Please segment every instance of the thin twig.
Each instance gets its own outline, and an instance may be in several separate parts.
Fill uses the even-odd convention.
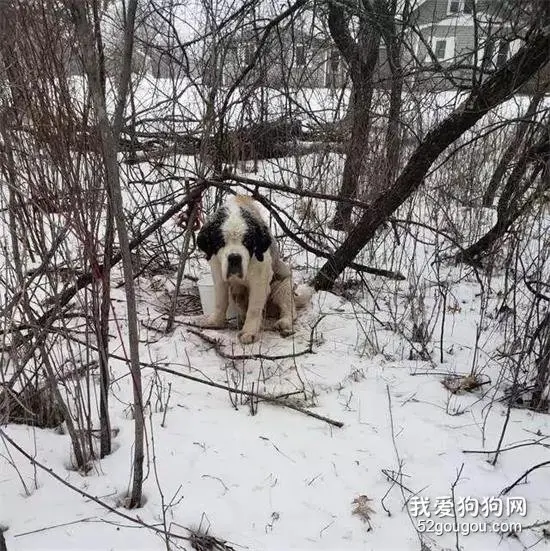
[[[398,467],[397,476],[402,477],[403,475],[402,468],[403,462],[399,454],[398,447],[397,448],[395,429],[391,397],[389,385],[386,385],[386,390],[388,401],[388,406],[390,421],[390,425],[392,441]],[[405,487],[403,484],[399,484],[403,500],[403,504],[405,508],[410,521],[417,535],[422,549],[425,547],[424,540],[413,519],[408,506],[408,501],[409,501],[405,495]],[[386,511],[390,514],[387,508]]]
[[[98,517],[88,517],[86,518],[77,520],[69,522],[47,526],[37,529],[29,531],[16,534],[12,537],[16,538],[34,534],[43,532],[48,531],[55,528],[64,527],[80,523],[88,522]]]
[[[545,461],[534,466],[529,469],[524,473],[515,481],[511,484],[503,489],[500,493],[500,495],[506,495],[528,475],[535,470],[550,464],[550,461]]]
[[[166,415],[168,410],[169,402],[171,394],[172,384],[173,383],[169,382],[168,387],[168,394],[164,409],[162,421],[160,426],[164,429],[165,425]]]
[[[343,422],[334,420],[325,416],[317,414],[308,410],[282,400],[280,396],[273,396],[261,393],[247,391],[243,389],[239,389],[183,373],[157,364],[140,361],[141,368],[149,368],[167,373],[209,386],[233,393],[251,397],[286,407],[327,423],[333,426],[340,428],[344,426]],[[129,358],[110,353],[108,357],[125,362],[129,362]],[[98,349],[90,343],[88,346],[93,349]],[[83,343],[78,339],[72,338],[73,341]],[[172,365],[166,361],[163,365]],[[312,335],[316,325],[312,329]]]
[[[453,511],[455,526],[458,526],[458,520],[456,508],[455,503],[456,503],[455,498],[455,489],[459,481],[464,467],[464,463],[463,462],[457,474],[456,478],[451,487],[451,491],[453,506]],[[457,529],[455,532],[455,543],[457,551],[461,551],[459,537],[459,532]]]
[[[66,487],[106,509],[112,513],[142,527],[148,528],[156,533],[160,534],[164,537],[167,533],[162,529],[146,523],[137,516],[135,517],[125,513],[113,507],[85,491],[75,486],[56,473],[50,468],[44,465],[20,446],[0,427],[0,436],[10,444],[20,453],[33,464],[48,474]],[[184,536],[177,534],[169,533],[170,537],[182,540],[189,540],[189,536]]]
[[[193,206],[189,217],[180,256],[174,293],[166,327],[166,332],[170,334],[173,330],[181,284],[185,270],[186,265],[189,255],[189,247],[194,226],[199,214],[200,203],[196,202]]]
[[[488,454],[497,453],[497,451],[502,452],[508,451],[516,449],[523,447],[534,445],[540,445],[546,448],[550,448],[550,445],[541,443],[542,441],[548,438],[548,436],[544,436],[539,439],[528,442],[520,443],[510,446],[506,448],[502,448],[499,450],[462,450],[462,453],[469,454]]]
[[[241,354],[235,355],[226,353],[223,349],[223,342],[219,339],[210,336],[189,326],[188,331],[197,336],[209,344],[213,346],[217,354],[224,359],[233,361],[254,360],[273,360],[273,361],[291,358],[313,353],[313,352],[309,346],[305,349],[300,351],[288,354],[271,355],[260,353]]]

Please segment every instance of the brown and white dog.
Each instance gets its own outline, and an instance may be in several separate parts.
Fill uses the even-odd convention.
[[[203,226],[197,237],[197,245],[205,254],[210,263],[215,291],[215,309],[212,314],[200,317],[199,326],[211,328],[220,328],[225,326],[230,293],[244,323],[239,333],[240,342],[247,345],[258,339],[264,316],[276,318],[273,328],[279,330],[284,335],[292,334],[297,308],[304,307],[311,298],[312,290],[304,285],[300,291],[294,294],[290,268],[281,260],[278,248],[260,212],[257,202],[246,196],[238,195],[228,199]]]

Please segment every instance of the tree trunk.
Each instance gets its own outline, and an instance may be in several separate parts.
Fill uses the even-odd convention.
[[[363,19],[360,23],[360,43],[355,42],[351,36],[345,18],[343,9],[335,4],[330,3],[328,23],[331,36],[349,67],[353,86],[350,102],[352,106],[352,128],[344,166],[341,187],[338,195],[339,199],[351,199],[356,196],[368,144],[371,105],[373,92],[373,75],[379,55],[380,34],[374,24]],[[351,223],[352,207],[350,203],[338,201],[332,227],[339,230],[349,230]]]
[[[341,184],[338,196],[339,201],[336,206],[336,211],[331,228],[344,231],[350,230],[352,209],[351,203],[342,201],[342,199],[351,199],[356,196],[359,185],[359,180],[363,170],[363,164],[368,143],[370,120],[370,109],[373,90],[370,83],[358,89],[354,87],[354,104],[351,135],[348,143]]]
[[[531,203],[528,199],[524,205],[520,206],[510,206],[503,212],[498,214],[497,220],[494,226],[484,235],[474,243],[459,253],[456,257],[457,262],[465,262],[474,266],[478,266],[483,256],[491,253],[498,241],[504,237],[512,225],[525,211],[525,206]],[[529,180],[529,188],[543,168],[539,166],[534,169]],[[513,185],[517,182],[510,177],[506,186]],[[521,175],[525,174],[526,167]]]
[[[537,372],[532,397],[531,395],[530,407],[536,411],[548,411],[548,386],[550,383],[550,315],[547,314],[543,322],[545,327],[544,332],[545,334],[541,352],[536,362],[536,366]]]
[[[98,330],[99,363],[100,377],[100,457],[102,458],[110,454],[112,450],[111,439],[111,427],[108,403],[110,378],[109,371],[109,318],[111,302],[111,286],[110,273],[111,267],[110,262],[112,254],[114,237],[114,222],[111,208],[107,207],[107,218],[105,234],[105,245],[103,269],[101,275],[101,285],[102,291],[101,302],[99,311]]]
[[[545,29],[533,38],[498,71],[477,89],[448,117],[428,133],[422,143],[418,146],[393,186],[366,208],[360,220],[331,258],[322,267],[314,279],[313,284],[318,291],[331,289],[335,281],[349,264],[374,235],[379,226],[418,189],[432,164],[443,151],[490,110],[506,99],[535,74],[550,59],[550,45],[549,30]]]
[[[514,137],[506,149],[492,176],[484,194],[482,202],[484,207],[492,207],[495,196],[501,183],[506,171],[520,147],[523,139],[528,129],[531,125],[540,103],[544,95],[544,91],[540,91],[533,95],[529,106],[523,118],[519,123]]]
[[[139,345],[136,304],[130,245],[124,215],[117,154],[118,150],[117,146],[121,128],[130,78],[135,16],[138,0],[129,0],[125,20],[123,62],[113,125],[109,122],[101,81],[93,34],[87,15],[85,6],[79,0],[71,0],[70,4],[80,44],[83,61],[97,117],[106,172],[107,186],[121,251],[126,294],[130,359],[130,369],[132,377],[134,400],[134,437],[133,482],[127,506],[131,508],[140,507],[142,499],[143,468],[144,452],[144,414],[143,410],[141,374],[139,359]]]
[[[479,265],[482,257],[491,252],[498,241],[502,239],[514,222],[524,213],[527,206],[531,203],[537,192],[533,192],[530,198],[520,202],[524,195],[532,186],[541,172],[544,168],[545,159],[539,159],[526,183],[522,185],[522,181],[530,165],[530,158],[534,150],[540,151],[541,145],[537,144],[523,153],[508,180],[499,201],[497,212],[497,220],[494,226],[476,242],[460,252],[456,257],[457,262],[464,262],[474,265]],[[548,148],[548,142],[546,138],[546,148]]]
[[[404,75],[402,65],[402,45],[406,28],[403,23],[401,32],[397,33],[395,22],[395,17],[397,9],[397,2],[393,0],[390,11],[384,25],[382,33],[388,55],[388,62],[391,73],[391,82],[390,103],[388,117],[388,122],[385,140],[385,165],[384,169],[385,181],[384,189],[393,184],[398,170],[401,148],[401,142],[399,129],[402,101],[402,93],[404,81]],[[407,0],[403,7],[403,21],[407,22],[409,11],[409,1]]]
[[[100,388],[99,409],[100,435],[100,457],[102,458],[110,454],[112,450],[112,438],[109,408],[109,388],[110,384],[109,361],[109,318],[111,303],[111,258],[113,253],[114,235],[114,224],[113,215],[109,199],[106,214],[106,225],[104,239],[104,249],[103,268],[94,267],[97,271],[96,276],[101,279],[101,297],[97,311],[98,316],[95,322],[99,355],[99,384]],[[106,84],[104,51],[98,6],[98,0],[93,0],[92,7],[94,37],[97,49],[98,74],[103,98],[106,92]],[[97,303],[99,296],[99,280],[94,290],[94,298]]]

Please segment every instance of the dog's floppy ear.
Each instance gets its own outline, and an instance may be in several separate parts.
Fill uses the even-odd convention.
[[[225,244],[223,233],[221,229],[227,215],[226,210],[222,205],[202,227],[197,236],[196,243],[199,249],[203,251],[206,255],[206,259],[209,261]]]
[[[254,245],[254,253],[260,263],[264,258],[264,253],[268,250],[271,245],[272,241],[269,231],[267,227],[264,223],[257,223],[255,228]]]
[[[206,259],[209,261],[213,255],[217,253],[224,245],[224,241],[220,226],[216,221],[209,221],[202,227],[197,236],[196,243],[199,249],[203,251],[206,255]]]
[[[212,239],[211,240],[212,229],[210,223],[206,223],[201,229],[197,235],[196,242],[198,248],[206,254],[207,260],[209,260],[213,254]]]
[[[264,260],[264,253],[268,250],[271,245],[272,241],[268,228],[264,223],[257,220],[251,216],[245,215],[244,217],[247,224],[247,230],[243,240],[243,243],[249,252],[251,257],[254,255],[260,262]]]

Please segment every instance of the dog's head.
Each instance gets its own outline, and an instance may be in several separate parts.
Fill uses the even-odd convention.
[[[264,262],[264,255],[271,245],[271,237],[266,224],[255,212],[244,206],[237,200],[230,200],[225,206],[221,207],[203,227],[197,237],[197,245],[206,255],[208,261],[215,254],[221,263],[221,271],[222,277],[225,281],[246,279],[250,262],[254,260]]]

